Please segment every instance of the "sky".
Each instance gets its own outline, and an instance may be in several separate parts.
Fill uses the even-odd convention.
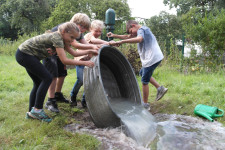
[[[160,11],[165,11],[171,14],[176,14],[176,13],[175,9],[170,10],[169,7],[170,6],[166,6],[163,4],[163,0],[128,0],[128,4],[131,10],[131,16],[134,17],[139,17],[148,19],[152,17],[152,16],[159,15]]]

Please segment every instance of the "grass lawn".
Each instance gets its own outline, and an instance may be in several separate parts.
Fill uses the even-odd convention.
[[[0,149],[51,149],[53,150],[58,149],[62,150],[75,149],[85,149],[90,150],[97,149],[100,143],[93,137],[89,135],[73,134],[65,131],[63,128],[66,124],[77,122],[73,115],[76,113],[82,113],[83,109],[71,108],[66,104],[59,104],[59,106],[61,113],[57,115],[48,111],[46,111],[54,120],[50,123],[45,123],[35,120],[26,120],[25,115],[28,110],[29,94],[32,87],[32,82],[25,70],[25,69],[18,64],[13,56],[0,56],[0,117]],[[208,74],[204,73],[194,73],[190,75],[185,75],[180,73],[167,65],[163,65],[154,71],[154,76],[157,81],[169,89],[168,93],[159,101],[155,103],[156,89],[152,86],[150,86],[150,91],[149,100],[151,107],[151,113],[156,114],[154,113],[182,114],[195,116],[193,113],[194,109],[197,104],[203,104],[217,107],[221,109],[225,110],[225,84],[224,71]],[[76,80],[76,74],[74,69],[69,69],[63,88],[63,92],[67,98],[69,98],[69,94]],[[225,125],[225,117],[215,119]],[[140,87],[141,91],[141,86],[140,77],[137,77]],[[81,98],[82,92],[79,93],[79,98]]]

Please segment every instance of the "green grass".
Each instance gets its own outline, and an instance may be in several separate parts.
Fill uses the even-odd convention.
[[[58,149],[62,150],[75,149],[87,149],[92,150],[98,148],[99,142],[93,137],[89,135],[73,134],[67,132],[62,128],[67,124],[75,122],[77,121],[72,117],[74,113],[82,113],[82,110],[75,108],[70,108],[69,105],[63,104],[59,104],[61,114],[57,115],[47,112],[55,120],[50,123],[43,123],[37,120],[26,120],[25,115],[28,110],[29,100],[29,94],[32,87],[32,82],[25,70],[25,69],[18,64],[13,56],[0,56],[0,75],[1,73],[0,84],[1,82],[0,91],[0,149],[39,149],[46,150],[50,149],[54,150]],[[71,69],[70,74],[64,86],[64,91],[69,97],[69,93],[75,81],[75,71]]]
[[[19,36],[17,40],[12,41],[5,39],[4,40],[1,36],[0,39],[0,54],[3,55],[14,55],[20,44],[30,38],[34,36],[39,35],[35,32],[31,33],[30,35],[24,34],[23,36]]]
[[[225,87],[224,72],[212,73],[210,74],[196,73],[189,75],[180,74],[180,73],[174,70],[167,66],[163,66],[155,71],[155,77],[157,81],[162,84],[169,88],[168,92],[163,99],[157,102],[154,102],[155,95],[156,89],[151,86],[150,91],[151,92],[150,97],[150,102],[152,102],[152,112],[168,113],[172,114],[173,113],[179,114],[194,115],[193,113],[194,109],[197,104],[203,104],[216,107],[225,110]],[[220,122],[225,123],[224,117],[216,119]]]
[[[82,110],[75,108],[71,108],[66,104],[58,104],[61,111],[60,115],[56,115],[47,111],[48,113],[54,120],[50,123],[43,123],[37,120],[26,120],[25,115],[28,109],[29,98],[29,94],[32,87],[32,82],[25,70],[25,69],[18,64],[13,56],[0,56],[0,116],[0,149],[41,149],[43,150],[48,149],[57,150],[80,149],[85,149],[89,150],[98,149],[99,143],[95,138],[89,135],[81,134],[73,134],[64,130],[63,127],[67,124],[76,122],[76,118],[72,117],[76,113],[82,113]],[[153,114],[157,113],[182,114],[195,116],[193,113],[194,109],[197,104],[203,104],[217,107],[221,109],[225,110],[225,88],[224,71],[210,74],[196,73],[189,75],[182,74],[166,65],[163,65],[154,71],[154,76],[157,81],[169,89],[168,93],[159,101],[155,102],[156,90],[153,86],[150,85],[150,90],[149,101],[151,105],[151,111]],[[63,92],[67,98],[76,80],[76,74],[74,69],[69,69],[63,88]],[[221,123],[225,124],[225,116],[217,119]],[[141,89],[140,77],[137,77],[140,88]],[[83,92],[79,92],[80,99]]]

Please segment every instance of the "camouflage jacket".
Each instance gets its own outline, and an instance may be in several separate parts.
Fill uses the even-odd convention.
[[[64,45],[63,40],[60,33],[58,32],[54,32],[52,33],[48,33],[36,36],[32,38],[27,40],[24,42],[19,46],[19,50],[20,50],[25,53],[30,55],[35,56],[39,59],[41,60],[52,55],[56,53],[56,48],[64,48]]]

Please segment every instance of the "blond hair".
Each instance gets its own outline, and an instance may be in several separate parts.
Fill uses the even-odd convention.
[[[72,22],[68,22],[61,24],[58,28],[58,30],[61,34],[64,30],[64,32],[70,32],[72,31],[76,32],[80,32],[80,31],[76,24]]]
[[[95,20],[91,22],[91,29],[98,29],[103,30],[104,26],[105,28],[103,21],[99,20]]]
[[[91,22],[90,23],[90,19],[86,14],[82,13],[78,13],[74,15],[70,21],[71,22],[76,23],[78,25],[82,26],[87,30],[89,30]]]

